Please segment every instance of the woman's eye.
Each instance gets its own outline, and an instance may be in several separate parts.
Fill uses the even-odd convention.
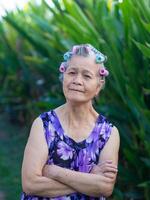
[[[85,78],[91,79],[91,76],[87,75],[84,75]]]
[[[76,73],[71,71],[67,73],[70,75],[74,75]]]
[[[76,73],[74,72],[68,72],[68,74],[73,75]]]

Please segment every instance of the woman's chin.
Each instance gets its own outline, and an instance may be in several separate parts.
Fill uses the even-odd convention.
[[[90,101],[85,98],[80,97],[82,96],[75,95],[73,96],[68,96],[67,95],[66,100],[72,103],[74,103],[79,104],[89,102],[87,101]]]
[[[82,102],[86,102],[85,101],[84,99],[73,97],[75,98],[67,98],[67,100],[74,102],[80,102],[78,103]]]

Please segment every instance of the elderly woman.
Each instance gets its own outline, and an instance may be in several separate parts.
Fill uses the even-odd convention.
[[[89,44],[74,46],[71,50],[64,54],[64,60],[59,69],[60,69],[64,95],[66,100],[66,103],[57,108],[41,114],[33,123],[25,150],[22,171],[22,181],[23,191],[21,198],[23,200],[47,200],[51,199],[56,200],[73,200],[98,199],[103,200],[112,194],[113,188],[116,180],[118,159],[119,141],[119,134],[117,128],[109,122],[107,118],[101,114],[97,113],[92,104],[93,98],[99,94],[105,83],[105,78],[109,73],[104,66],[106,58],[102,53]]]

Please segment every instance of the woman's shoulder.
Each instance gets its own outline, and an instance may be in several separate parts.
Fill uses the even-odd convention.
[[[99,122],[102,123],[108,124],[113,127],[114,125],[110,118],[109,117],[105,115],[100,113],[99,116]]]
[[[114,125],[112,128],[112,135],[114,136],[111,136],[119,139],[120,138],[119,133],[119,132],[118,128]]]
[[[116,126],[113,126],[111,130],[111,133],[108,141],[106,146],[110,147],[108,148],[112,147],[112,149],[114,149],[118,150],[120,145],[120,137],[118,129]]]
[[[110,132],[110,135],[114,135],[111,137],[119,137],[119,131],[115,124],[114,125],[114,121],[113,123],[112,121],[109,117],[102,114],[99,115],[100,117],[99,116],[100,120],[99,118],[100,123],[104,124],[105,129],[106,133]]]
[[[43,112],[39,114],[38,118],[44,119],[46,119],[44,120],[49,119],[49,117],[53,110],[51,109],[52,110],[44,111]]]
[[[44,127],[44,128],[48,127],[48,126],[51,122],[52,124],[56,122],[57,116],[56,110],[60,109],[58,108],[60,107],[56,107],[56,108],[48,110],[49,111],[45,111],[40,114],[39,115],[37,119],[37,122],[39,118],[43,123]]]
[[[40,113],[38,117],[46,117],[50,115],[55,112],[57,113],[63,106],[62,104],[61,106],[60,106],[53,108],[47,110],[42,112],[43,113]]]

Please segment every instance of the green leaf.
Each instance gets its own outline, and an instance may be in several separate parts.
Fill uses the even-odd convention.
[[[143,182],[139,184],[138,183],[138,187],[149,187],[150,185],[150,180],[148,181]]]
[[[144,56],[148,57],[149,59],[150,57],[150,48],[145,46],[145,45],[142,44],[134,40],[133,41],[139,49],[140,49]]]

